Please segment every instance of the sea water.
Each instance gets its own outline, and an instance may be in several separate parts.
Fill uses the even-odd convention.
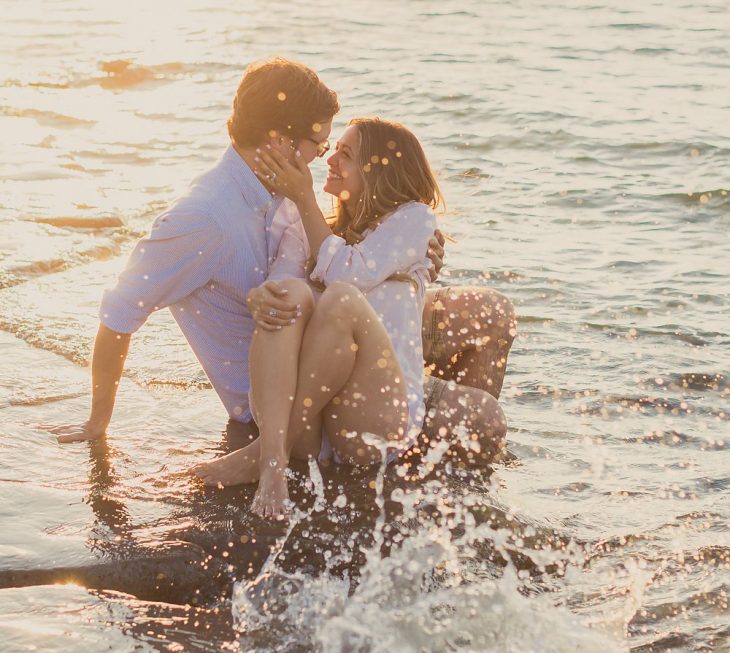
[[[218,452],[226,415],[169,314],[156,313],[134,338],[106,449],[83,444],[61,447],[38,423],[82,422],[88,408],[88,369],[100,298],[156,215],[218,158],[228,142],[225,126],[237,82],[249,61],[278,54],[304,61],[341,95],[342,110],[334,123],[333,140],[352,116],[380,115],[409,125],[423,143],[448,202],[440,227],[459,242],[448,245],[442,284],[492,286],[515,303],[520,322],[501,399],[509,424],[508,445],[516,460],[496,466],[490,479],[454,494],[454,485],[425,484],[412,495],[395,495],[404,506],[403,541],[385,557],[378,542],[385,520],[376,520],[374,541],[360,545],[364,566],[356,584],[336,574],[277,569],[276,547],[259,575],[224,586],[223,596],[180,610],[121,594],[64,586],[0,590],[0,621],[10,650],[134,650],[212,650],[435,651],[730,651],[728,618],[730,487],[729,461],[730,149],[730,16],[723,2],[598,2],[378,0],[365,4],[286,1],[100,3],[3,0],[0,48],[0,352],[0,489],[3,497],[0,559],[4,569],[70,568],[120,554],[117,545],[154,549],[185,529],[187,504],[214,505],[215,493],[200,500],[185,468]],[[502,524],[472,523],[469,509],[487,502],[501,506]],[[509,561],[497,574],[479,552],[485,540]],[[438,506],[436,522],[415,519],[422,503]],[[327,170],[317,161],[312,168],[319,189]]]

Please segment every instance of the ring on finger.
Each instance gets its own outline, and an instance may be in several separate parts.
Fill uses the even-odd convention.
[[[272,309],[269,311],[269,315],[272,317],[276,317],[277,316],[277,312],[276,309]]]

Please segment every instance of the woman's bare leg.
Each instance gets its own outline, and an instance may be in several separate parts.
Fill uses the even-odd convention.
[[[361,292],[348,283],[331,284],[321,298],[305,332],[300,363],[300,373],[290,429],[293,434],[315,415],[321,414],[333,448],[343,460],[352,464],[363,465],[379,462],[382,457],[380,448],[365,442],[363,434],[368,433],[396,443],[402,440],[407,431],[409,415],[403,375],[389,336],[375,312]],[[301,435],[294,438],[297,442],[302,440]]]
[[[209,462],[197,464],[190,471],[201,478],[206,484],[226,486],[259,481],[263,476],[259,464],[262,456],[271,463],[264,468],[266,478],[282,475],[290,457],[286,441],[287,428],[296,390],[298,364],[303,334],[313,311],[312,292],[304,281],[295,279],[283,280],[280,285],[288,290],[288,297],[301,306],[302,316],[293,324],[276,331],[256,330],[251,344],[250,363],[252,391],[252,411],[259,429],[259,438],[243,448]],[[309,449],[316,453],[320,444],[311,442]],[[299,443],[299,452],[307,447],[307,443]]]
[[[289,452],[296,446],[302,455],[302,443],[310,447],[311,456],[320,452],[322,418],[329,425],[328,432],[334,449],[343,459],[354,464],[370,464],[381,459],[379,447],[366,444],[361,434],[368,433],[396,442],[404,437],[408,423],[408,409],[402,373],[388,334],[367,300],[358,289],[346,283],[333,283],[322,295],[307,326],[302,343],[296,388],[288,429]],[[276,474],[264,475],[267,458],[262,455],[261,478],[253,506],[254,511],[264,516],[278,516],[284,512],[284,502],[288,496],[285,476]]]
[[[322,412],[329,426],[333,448],[345,459],[355,464],[369,464],[381,459],[380,449],[363,442],[362,433],[371,433],[393,441],[401,440],[408,426],[408,409],[401,369],[387,333],[372,308],[359,290],[347,284],[336,283],[331,285],[323,295],[307,324],[301,346],[295,395],[291,405],[285,453],[305,458],[320,453]],[[260,438],[248,446],[206,465],[208,469],[225,464],[230,484],[260,481],[253,509],[266,517],[282,514],[287,496],[285,475],[269,474],[265,485],[262,450]],[[280,429],[280,420],[270,420],[266,428],[261,403],[254,392],[253,403],[258,419],[262,419],[261,429]],[[206,482],[217,483],[209,470],[207,478],[196,471]]]

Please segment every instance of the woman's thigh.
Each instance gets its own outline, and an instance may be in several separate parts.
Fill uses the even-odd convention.
[[[357,342],[357,353],[355,365],[347,382],[333,398],[323,411],[324,427],[334,450],[346,463],[363,465],[381,462],[383,455],[381,449],[377,444],[369,444],[368,433],[377,438],[381,446],[389,442],[395,447],[406,437],[409,423],[409,415],[405,380],[397,356],[387,332],[374,311],[368,304],[367,328],[365,333],[360,333]]]

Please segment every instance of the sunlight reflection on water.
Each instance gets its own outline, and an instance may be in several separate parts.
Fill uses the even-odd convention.
[[[62,510],[66,496],[22,487],[42,459],[48,477],[81,502],[89,484],[74,474],[90,464],[85,450],[56,450],[31,424],[52,419],[75,421],[86,408],[86,371],[56,358],[50,351],[81,364],[88,359],[101,290],[112,283],[135,239],[145,232],[155,215],[218,157],[226,142],[225,123],[235,87],[247,61],[271,54],[290,55],[314,67],[340,93],[343,106],[334,133],[352,116],[376,113],[401,120],[419,135],[439,176],[449,206],[442,227],[459,241],[447,249],[448,283],[490,285],[510,296],[521,322],[502,397],[510,424],[509,442],[519,462],[496,468],[493,495],[520,518],[560,532],[579,546],[581,563],[541,579],[550,601],[621,635],[629,618],[627,646],[642,650],[710,650],[726,638],[728,502],[728,238],[727,42],[730,35],[726,6],[617,2],[609,6],[531,2],[378,2],[365,6],[275,1],[267,3],[129,2],[124,4],[5,0],[0,51],[0,123],[6,155],[0,163],[0,324],[5,364],[0,375],[0,445],[6,453],[2,475],[9,503],[22,518],[27,501],[44,515],[30,558],[48,561],[56,538],[68,537],[70,557],[77,556],[76,534],[44,531],[75,518]],[[106,481],[112,500],[129,503],[130,529],[158,539],[177,519],[144,506],[189,492],[182,470],[217,445],[224,414],[170,316],[161,313],[136,336],[128,376],[150,388],[124,382],[112,440],[115,471]],[[717,384],[684,383],[693,374],[717,378]],[[523,651],[520,633],[512,630],[508,645]],[[335,632],[342,622],[324,620],[321,632]],[[523,599],[510,588],[500,606]],[[325,166],[314,164],[315,182],[321,187]],[[375,610],[367,615],[374,627],[386,616]],[[535,628],[553,623],[546,612]],[[537,555],[524,541],[515,548]]]

